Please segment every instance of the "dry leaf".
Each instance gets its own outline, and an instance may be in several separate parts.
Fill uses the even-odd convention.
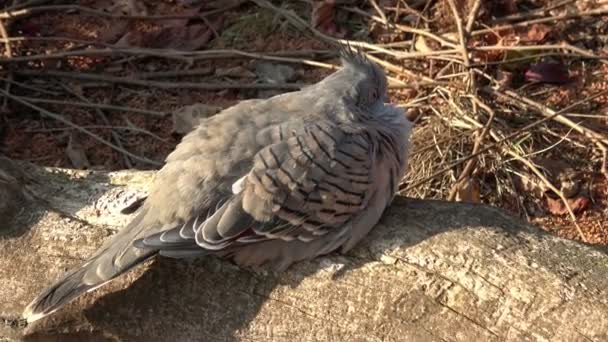
[[[336,10],[336,0],[314,0],[312,4],[312,8],[311,23],[313,27],[324,33],[331,35],[335,35],[337,32],[337,26],[335,22]]]
[[[469,45],[472,47],[491,46],[500,46],[509,45],[508,41],[493,34],[489,34],[485,35],[481,35],[474,40],[470,41]],[[473,51],[472,56],[473,60],[477,62],[487,62],[498,61],[503,59],[505,54],[503,50],[490,50],[486,51]],[[450,41],[454,41],[454,39],[449,39]]]
[[[544,62],[545,63],[540,63],[530,66],[526,71],[524,76],[527,81],[532,81],[537,82],[557,84],[562,84],[566,83],[570,81],[569,72],[565,65],[560,63],[556,63]]]
[[[69,137],[68,145],[66,149],[66,154],[74,168],[79,169],[85,169],[91,167],[83,147],[76,140],[76,136],[73,132]]]
[[[527,32],[527,41],[532,42],[542,42],[551,31],[551,27],[541,24],[533,24]]]
[[[212,22],[210,27],[205,24],[199,24],[187,25],[188,19],[181,19],[171,20],[159,27],[146,32],[136,31],[132,31],[126,34],[114,44],[119,47],[140,47],[164,49],[172,49],[184,51],[193,51],[202,48],[213,36],[215,32],[219,31],[223,23],[223,16]],[[185,15],[197,13],[199,8],[184,11]]]
[[[139,0],[102,0],[95,2],[93,8],[97,9],[116,15],[138,15],[142,16],[149,15],[146,6]]]
[[[501,6],[500,6],[504,14],[508,15],[509,14],[514,14],[519,12],[517,4],[517,0],[503,0],[499,2],[501,2]]]
[[[555,215],[563,215],[568,213],[568,210],[563,201],[559,198],[553,198],[546,196],[548,210]],[[581,195],[574,198],[567,199],[568,204],[574,213],[579,213],[589,207],[590,201],[586,196]]]
[[[194,127],[198,126],[200,119],[214,115],[221,110],[221,108],[200,103],[195,104],[183,107],[176,110],[172,113],[173,127],[173,132],[180,134],[185,134],[191,131]]]
[[[144,16],[148,14],[146,6],[138,0],[102,0],[100,1],[96,1],[93,8],[116,15],[125,15]],[[107,43],[114,43],[126,34],[130,25],[128,20],[111,20],[105,28],[99,32],[98,40]]]
[[[499,89],[505,89],[511,87],[512,82],[514,77],[513,73],[506,70],[500,69],[499,68],[496,72],[496,79],[498,83],[499,87]]]
[[[414,46],[417,51],[424,52],[429,52],[434,50],[428,45],[426,40],[423,36],[419,35],[416,38],[414,45]]]
[[[128,33],[119,40],[115,45],[121,47],[129,47],[166,48],[187,51],[191,51],[199,49],[205,45],[209,41],[212,36],[212,32],[204,23],[195,25],[180,27],[167,27],[158,29],[148,32],[143,32],[133,31]]]
[[[179,0],[178,2],[188,6],[192,6],[196,5],[198,6],[202,5],[205,10],[224,9],[229,7],[238,5],[245,1],[241,0]]]
[[[467,177],[459,182],[457,186],[458,188],[456,195],[456,201],[462,202],[477,203],[481,203],[480,196],[480,187],[477,181],[471,177]]]

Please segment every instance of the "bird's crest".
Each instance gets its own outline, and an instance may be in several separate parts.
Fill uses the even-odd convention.
[[[360,47],[354,47],[348,43],[345,45],[340,45],[339,51],[343,66],[364,67],[370,67],[371,62]]]

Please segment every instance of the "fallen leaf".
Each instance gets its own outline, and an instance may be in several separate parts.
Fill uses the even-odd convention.
[[[525,50],[521,51],[517,50],[508,50],[503,52],[502,60],[504,64],[500,65],[502,69],[512,72],[517,72],[521,74],[521,70],[526,70],[529,66],[529,59],[534,58],[534,56],[538,54],[538,50]],[[523,74],[522,76],[518,78],[523,78]]]
[[[172,112],[173,130],[174,133],[185,134],[189,132],[197,126],[202,118],[206,118],[215,114],[221,110],[221,108],[200,103],[195,103],[195,104],[183,107],[180,108]]]
[[[115,15],[121,15],[144,16],[148,14],[146,6],[138,0],[99,0],[101,1],[96,1],[93,8]],[[97,39],[101,42],[113,44],[126,34],[130,26],[129,20],[111,20],[104,29],[99,32]]]
[[[97,9],[116,15],[139,15],[143,16],[148,15],[147,7],[139,0],[102,0],[95,2],[93,8]]]
[[[494,46],[501,46],[510,45],[508,40],[503,37],[499,37],[493,34],[485,34],[487,35],[482,35],[473,40],[468,43],[471,47]],[[495,50],[481,51],[474,51],[472,54],[472,59],[477,62],[490,62],[502,60],[505,56],[505,52],[499,49]],[[442,36],[452,42],[457,41],[459,40],[455,36],[449,37],[449,39],[447,35]]]
[[[554,198],[547,196],[546,199],[549,212],[555,215],[563,215],[568,213],[568,210],[563,201],[559,198]],[[590,201],[586,196],[581,195],[576,197],[567,199],[568,204],[574,213],[579,213],[589,207]]]
[[[570,80],[569,72],[565,65],[558,63],[545,62],[536,64],[529,67],[524,74],[526,81],[540,82],[544,83],[561,84],[568,83]]]
[[[519,12],[519,10],[517,4],[517,0],[503,0],[499,2],[501,2],[502,8],[501,8],[504,14],[514,14]]]
[[[312,8],[311,21],[312,26],[320,31],[329,35],[335,35],[338,31],[337,26],[335,22],[336,10],[336,0],[314,0],[312,4]]]
[[[481,203],[480,194],[480,187],[477,181],[471,177],[467,177],[460,181],[457,185],[458,189],[456,195],[456,201],[462,202],[475,203]]]
[[[500,89],[505,89],[511,87],[514,78],[514,74],[511,72],[506,70],[500,69],[499,68],[496,72],[496,81],[498,82],[499,88]]]
[[[164,20],[161,22],[163,27],[179,27],[186,26],[188,23],[190,19],[188,18],[175,18],[177,19]],[[202,5],[198,5],[198,6],[191,8],[184,9],[181,11],[174,14],[178,15],[187,16],[191,16],[195,15],[200,12],[201,6]]]
[[[29,36],[44,35],[43,30],[47,29],[41,25],[37,23],[27,22],[23,22],[18,26],[18,30],[22,32],[23,35]]]
[[[76,141],[76,137],[73,132],[69,137],[68,144],[66,150],[66,154],[71,163],[74,168],[79,169],[85,169],[90,167],[90,164],[83,147]]]
[[[114,44],[122,38],[127,32],[129,28],[129,21],[121,20],[114,21],[102,30],[97,37],[97,40],[101,42],[110,44]]]
[[[427,40],[422,35],[418,35],[416,38],[414,45],[416,51],[425,52],[429,52],[434,50],[427,44]]]
[[[541,24],[533,24],[527,32],[527,41],[532,42],[540,42],[544,40],[551,31],[551,27]]]
[[[553,157],[549,157],[547,158],[535,158],[534,162],[542,171],[548,180],[562,191],[566,197],[573,197],[578,194],[578,190],[580,189],[580,184],[583,180],[584,176],[582,172],[578,171],[569,163],[564,160]],[[543,191],[548,192],[552,191],[548,188],[543,186]]]
[[[205,24],[197,24],[186,26],[179,26],[163,27],[147,32],[132,31],[123,36],[115,45],[119,47],[141,47],[165,49],[172,49],[184,51],[193,51],[202,48],[213,36],[213,30],[217,32],[223,23],[223,16],[211,24],[212,30]]]
[[[206,0],[178,0],[178,2],[186,6],[200,6],[202,5],[205,10],[209,10],[227,8],[231,6],[236,6],[246,1],[242,0],[216,0],[212,1]]]

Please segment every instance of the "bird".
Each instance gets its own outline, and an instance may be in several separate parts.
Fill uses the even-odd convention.
[[[388,102],[387,78],[383,69],[357,49],[342,47],[339,51],[342,67],[317,83],[266,99],[245,100],[201,121],[198,127],[186,135],[166,159],[164,165],[155,175],[148,191],[130,222],[100,247],[94,254],[78,267],[69,271],[52,285],[41,292],[24,310],[23,317],[32,322],[53,313],[82,294],[96,289],[155,255],[172,258],[190,258],[213,256],[229,260],[241,267],[261,268],[281,272],[296,262],[307,260],[336,251],[344,253],[354,247],[378,222],[395,195],[407,168],[408,147],[413,125],[406,117],[406,110]]]

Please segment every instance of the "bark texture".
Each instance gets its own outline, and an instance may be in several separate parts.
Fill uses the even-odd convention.
[[[518,341],[608,341],[608,257],[605,249],[564,240],[546,233],[488,206],[397,198],[373,233],[348,255],[332,255],[296,265],[283,274],[267,274],[240,269],[227,262],[209,258],[192,261],[177,261],[158,258],[96,291],[87,294],[50,317],[25,327],[19,318],[24,306],[41,290],[65,271],[83,261],[105,239],[131,218],[119,211],[144,194],[154,173],[141,171],[99,172],[41,168],[0,158],[0,340],[57,341]]]

